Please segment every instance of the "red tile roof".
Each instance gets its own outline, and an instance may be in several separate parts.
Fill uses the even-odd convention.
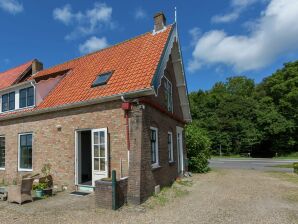
[[[19,66],[8,70],[4,72],[0,72],[0,90],[8,87],[14,84],[18,79],[32,64],[33,60],[32,60],[28,62]]]
[[[32,76],[31,79],[38,80],[61,72],[66,75],[59,83],[39,105],[32,110],[37,110],[55,107],[99,98],[147,89],[152,87],[152,80],[155,73],[173,26],[169,25],[165,31],[153,35],[150,31],[142,35],[118,44],[87,55],[52,67],[41,71]],[[106,85],[96,87],[92,87],[92,84],[98,75],[108,71],[114,72]]]

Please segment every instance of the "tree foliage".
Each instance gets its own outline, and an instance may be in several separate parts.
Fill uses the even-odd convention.
[[[256,85],[253,80],[243,76],[232,77],[227,79],[226,82],[218,82],[209,91],[204,91],[200,90],[189,95],[192,115],[195,125],[206,130],[211,142],[212,154],[219,154],[219,148],[226,154],[232,154],[251,153],[257,156],[272,156],[276,153],[285,154],[298,151],[298,134],[297,130],[298,118],[298,62],[288,63],[281,69],[277,71],[269,77],[264,79],[260,84]]]
[[[210,149],[211,143],[206,132],[198,127],[195,123],[194,123],[187,125],[185,135],[186,133],[186,144],[188,152],[189,163],[189,167],[190,171],[200,173],[204,173],[208,171],[209,170],[208,165],[208,160],[210,157]]]

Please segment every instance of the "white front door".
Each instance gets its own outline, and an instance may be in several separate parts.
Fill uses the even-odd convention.
[[[183,174],[184,170],[184,163],[183,146],[183,128],[179,127],[176,127],[177,133],[177,152],[178,168],[178,174]]]
[[[108,176],[108,153],[107,128],[103,128],[101,129],[93,129],[92,132],[92,183],[93,187],[95,185],[95,181],[104,178]]]

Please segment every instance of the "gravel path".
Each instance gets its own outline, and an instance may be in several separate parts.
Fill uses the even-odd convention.
[[[73,223],[106,223],[180,223],[237,224],[298,224],[298,183],[290,182],[284,178],[277,177],[271,174],[259,171],[247,170],[217,170],[204,175],[196,175],[192,178],[194,185],[184,188],[189,190],[189,194],[179,197],[170,199],[164,206],[160,205],[149,208],[146,203],[142,206],[127,206],[115,212],[102,209],[95,209],[93,201],[93,196],[77,197],[66,194],[61,194],[52,198],[38,201],[20,206],[3,202],[0,203],[0,223]]]

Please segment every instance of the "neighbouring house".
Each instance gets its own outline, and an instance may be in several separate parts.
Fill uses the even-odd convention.
[[[162,187],[170,184],[187,169],[186,151],[183,128],[191,119],[181,52],[176,24],[167,25],[164,13],[157,13],[154,17],[154,30],[115,45],[44,70],[43,64],[35,59],[17,67],[0,73],[0,178],[8,182],[27,173],[39,173],[44,164],[51,163],[55,185],[67,185],[69,189],[92,188],[96,180],[110,176],[112,170],[116,170],[118,178],[128,178],[128,200],[133,203],[141,203],[153,193],[156,186]]]

